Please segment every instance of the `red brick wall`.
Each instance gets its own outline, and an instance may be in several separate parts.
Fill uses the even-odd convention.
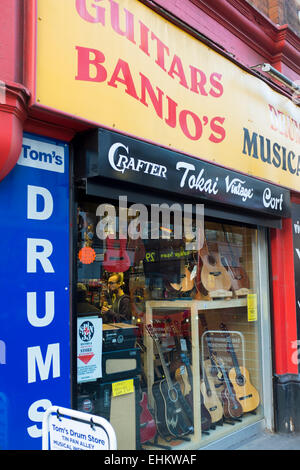
[[[298,16],[298,11],[300,11],[300,0],[247,0],[249,3],[262,13],[271,19],[274,23],[279,25],[288,24],[293,31],[300,36],[300,24]]]

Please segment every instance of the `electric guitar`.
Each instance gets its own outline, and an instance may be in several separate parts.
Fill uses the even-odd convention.
[[[165,378],[153,384],[152,388],[152,392],[155,403],[155,417],[158,433],[163,437],[172,436],[177,438],[192,433],[194,429],[193,424],[193,413],[191,407],[182,394],[178,383],[173,383],[162,351],[160,347],[159,339],[151,324],[145,326],[146,330],[155,342],[156,346],[164,373]]]
[[[154,439],[157,433],[156,425],[154,418],[150,412],[148,406],[147,394],[144,391],[142,394],[142,398],[139,404],[141,408],[140,417],[140,440],[141,444],[143,444]]]
[[[243,412],[242,406],[238,400],[237,400],[235,392],[230,382],[229,378],[225,369],[224,364],[221,358],[217,359],[214,354],[214,359],[216,363],[221,370],[224,378],[224,383],[225,385],[222,391],[221,396],[223,404],[223,410],[225,418],[238,418],[242,416]]]
[[[203,247],[200,251],[200,256],[202,261],[201,276],[201,285],[205,295],[208,295],[211,291],[222,290],[229,291],[231,287],[231,279],[226,269],[222,263],[217,244],[214,244],[214,247],[209,249],[206,241],[205,248]]]
[[[108,272],[124,272],[128,270],[131,265],[131,261],[129,256],[126,250],[127,238],[115,239],[109,234],[106,239],[106,250],[104,255],[104,259],[102,265],[104,269]]]
[[[259,393],[250,381],[250,376],[248,370],[244,366],[240,366],[233,346],[231,337],[225,324],[221,322],[220,328],[227,333],[225,335],[227,343],[227,348],[232,358],[233,368],[230,369],[228,373],[229,378],[235,391],[236,396],[239,401],[240,402],[244,412],[254,411],[258,407],[260,400]]]
[[[223,256],[221,257],[223,264],[227,270],[231,278],[232,290],[236,291],[242,288],[246,288],[249,289],[249,279],[246,272],[240,264],[238,256],[234,254],[234,251],[232,246],[228,239],[228,235],[225,230],[224,226],[222,225],[223,230],[225,239],[229,250],[229,255]]]

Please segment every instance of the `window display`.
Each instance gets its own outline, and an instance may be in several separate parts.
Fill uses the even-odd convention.
[[[150,220],[139,227],[141,236],[136,239],[119,235],[121,222],[117,206],[107,204],[106,218],[101,227],[97,209],[99,202],[81,202],[77,212],[78,230],[77,257],[77,316],[102,318],[102,330],[101,377],[94,380],[77,382],[77,408],[103,416],[112,423],[117,435],[119,449],[197,449],[263,418],[260,324],[260,282],[258,266],[258,229],[210,219],[205,221],[200,239],[202,245],[189,243],[184,233],[179,237],[175,237],[176,221],[174,215],[169,225],[162,222],[154,237]],[[109,219],[112,206],[116,212],[116,220]],[[138,223],[134,215],[128,214],[128,220]]]

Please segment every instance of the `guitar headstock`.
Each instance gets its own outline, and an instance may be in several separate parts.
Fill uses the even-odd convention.
[[[226,325],[222,322],[221,321],[220,326],[221,330],[227,332],[228,332],[228,329]]]
[[[148,333],[152,338],[154,340],[157,342],[159,342],[159,339],[157,334],[154,329],[152,324],[149,324],[145,325],[145,327]]]

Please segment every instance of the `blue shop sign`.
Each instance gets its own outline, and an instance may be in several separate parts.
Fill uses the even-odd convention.
[[[0,208],[1,250],[0,279],[2,296],[0,314],[1,327],[0,332],[0,449],[33,450],[42,448],[42,420],[44,411],[52,405],[58,403],[64,407],[70,407],[70,332],[69,309],[69,166],[68,143],[28,134],[24,134],[22,151],[18,163],[8,176],[0,184]]]

